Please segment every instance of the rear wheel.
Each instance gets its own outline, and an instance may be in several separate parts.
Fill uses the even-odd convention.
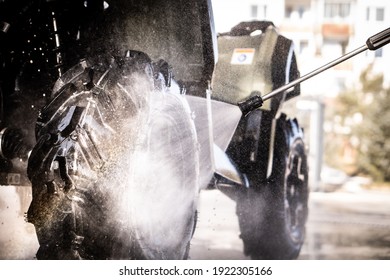
[[[245,254],[254,259],[293,259],[297,257],[304,242],[305,228],[308,212],[308,174],[306,154],[301,131],[296,121],[286,120],[282,117],[277,122],[275,149],[274,149],[273,172],[267,182],[257,184],[252,188],[240,193],[237,203],[237,212]]]

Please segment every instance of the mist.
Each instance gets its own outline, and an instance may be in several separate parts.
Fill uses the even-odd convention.
[[[199,173],[199,149],[196,134],[189,109],[179,92],[179,88],[175,83],[170,87],[161,87],[162,89],[152,89],[146,77],[134,75],[125,83],[117,83],[113,96],[125,95],[134,105],[131,112],[126,110],[130,107],[117,102],[115,113],[117,117],[113,125],[107,124],[116,131],[107,139],[105,135],[99,144],[103,149],[106,158],[104,168],[98,174],[97,186],[107,205],[107,229],[113,240],[112,256],[116,259],[138,258],[165,259],[180,259],[190,241],[194,227],[197,198],[199,191],[198,177]]]

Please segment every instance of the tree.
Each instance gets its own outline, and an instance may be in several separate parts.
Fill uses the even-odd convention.
[[[340,95],[338,99],[338,107],[337,112],[343,121],[343,125],[350,129],[349,137],[356,139],[354,146],[357,150],[356,165],[356,171],[360,173],[364,173],[371,176],[376,180],[383,181],[390,181],[390,92],[390,88],[383,88],[384,81],[383,74],[374,74],[372,65],[362,72],[360,79],[360,87],[348,91]]]

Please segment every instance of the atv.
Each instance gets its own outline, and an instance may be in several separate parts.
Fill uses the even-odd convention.
[[[244,253],[254,259],[293,259],[298,256],[303,243],[308,212],[308,168],[302,129],[296,119],[290,119],[281,111],[283,103],[300,94],[298,69],[292,41],[280,35],[272,22],[258,21],[240,23],[227,33],[215,34],[210,0],[144,1],[113,0],[107,1],[56,1],[23,1],[17,5],[10,1],[0,2],[2,47],[0,54],[2,62],[0,79],[5,111],[1,126],[14,133],[2,134],[3,161],[8,163],[15,157],[25,158],[28,179],[31,183],[32,199],[27,215],[28,222],[34,224],[40,247],[36,255],[38,259],[187,259],[197,220],[197,200],[200,192],[215,188],[235,200]],[[18,99],[20,107],[8,106]],[[259,95],[271,91],[272,95]],[[16,118],[22,109],[22,117]]]

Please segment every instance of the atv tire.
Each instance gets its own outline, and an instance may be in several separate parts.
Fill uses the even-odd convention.
[[[198,146],[193,120],[177,85],[174,81],[164,81],[158,67],[152,64],[145,54],[136,52],[123,58],[117,58],[113,61],[83,62],[65,73],[55,85],[52,100],[42,111],[37,123],[37,143],[29,157],[28,174],[32,184],[33,198],[28,211],[28,221],[34,224],[40,246],[37,255],[37,259],[183,259],[188,257],[189,245],[194,229],[198,191]]]
[[[287,120],[283,114],[277,121],[276,128],[276,134],[273,163],[273,171],[267,182],[260,183],[239,193],[237,201],[237,212],[241,234],[244,245],[244,253],[254,259],[294,259],[298,257],[304,241],[306,223],[308,212],[308,176],[307,161],[303,139],[303,134],[296,120]]]

